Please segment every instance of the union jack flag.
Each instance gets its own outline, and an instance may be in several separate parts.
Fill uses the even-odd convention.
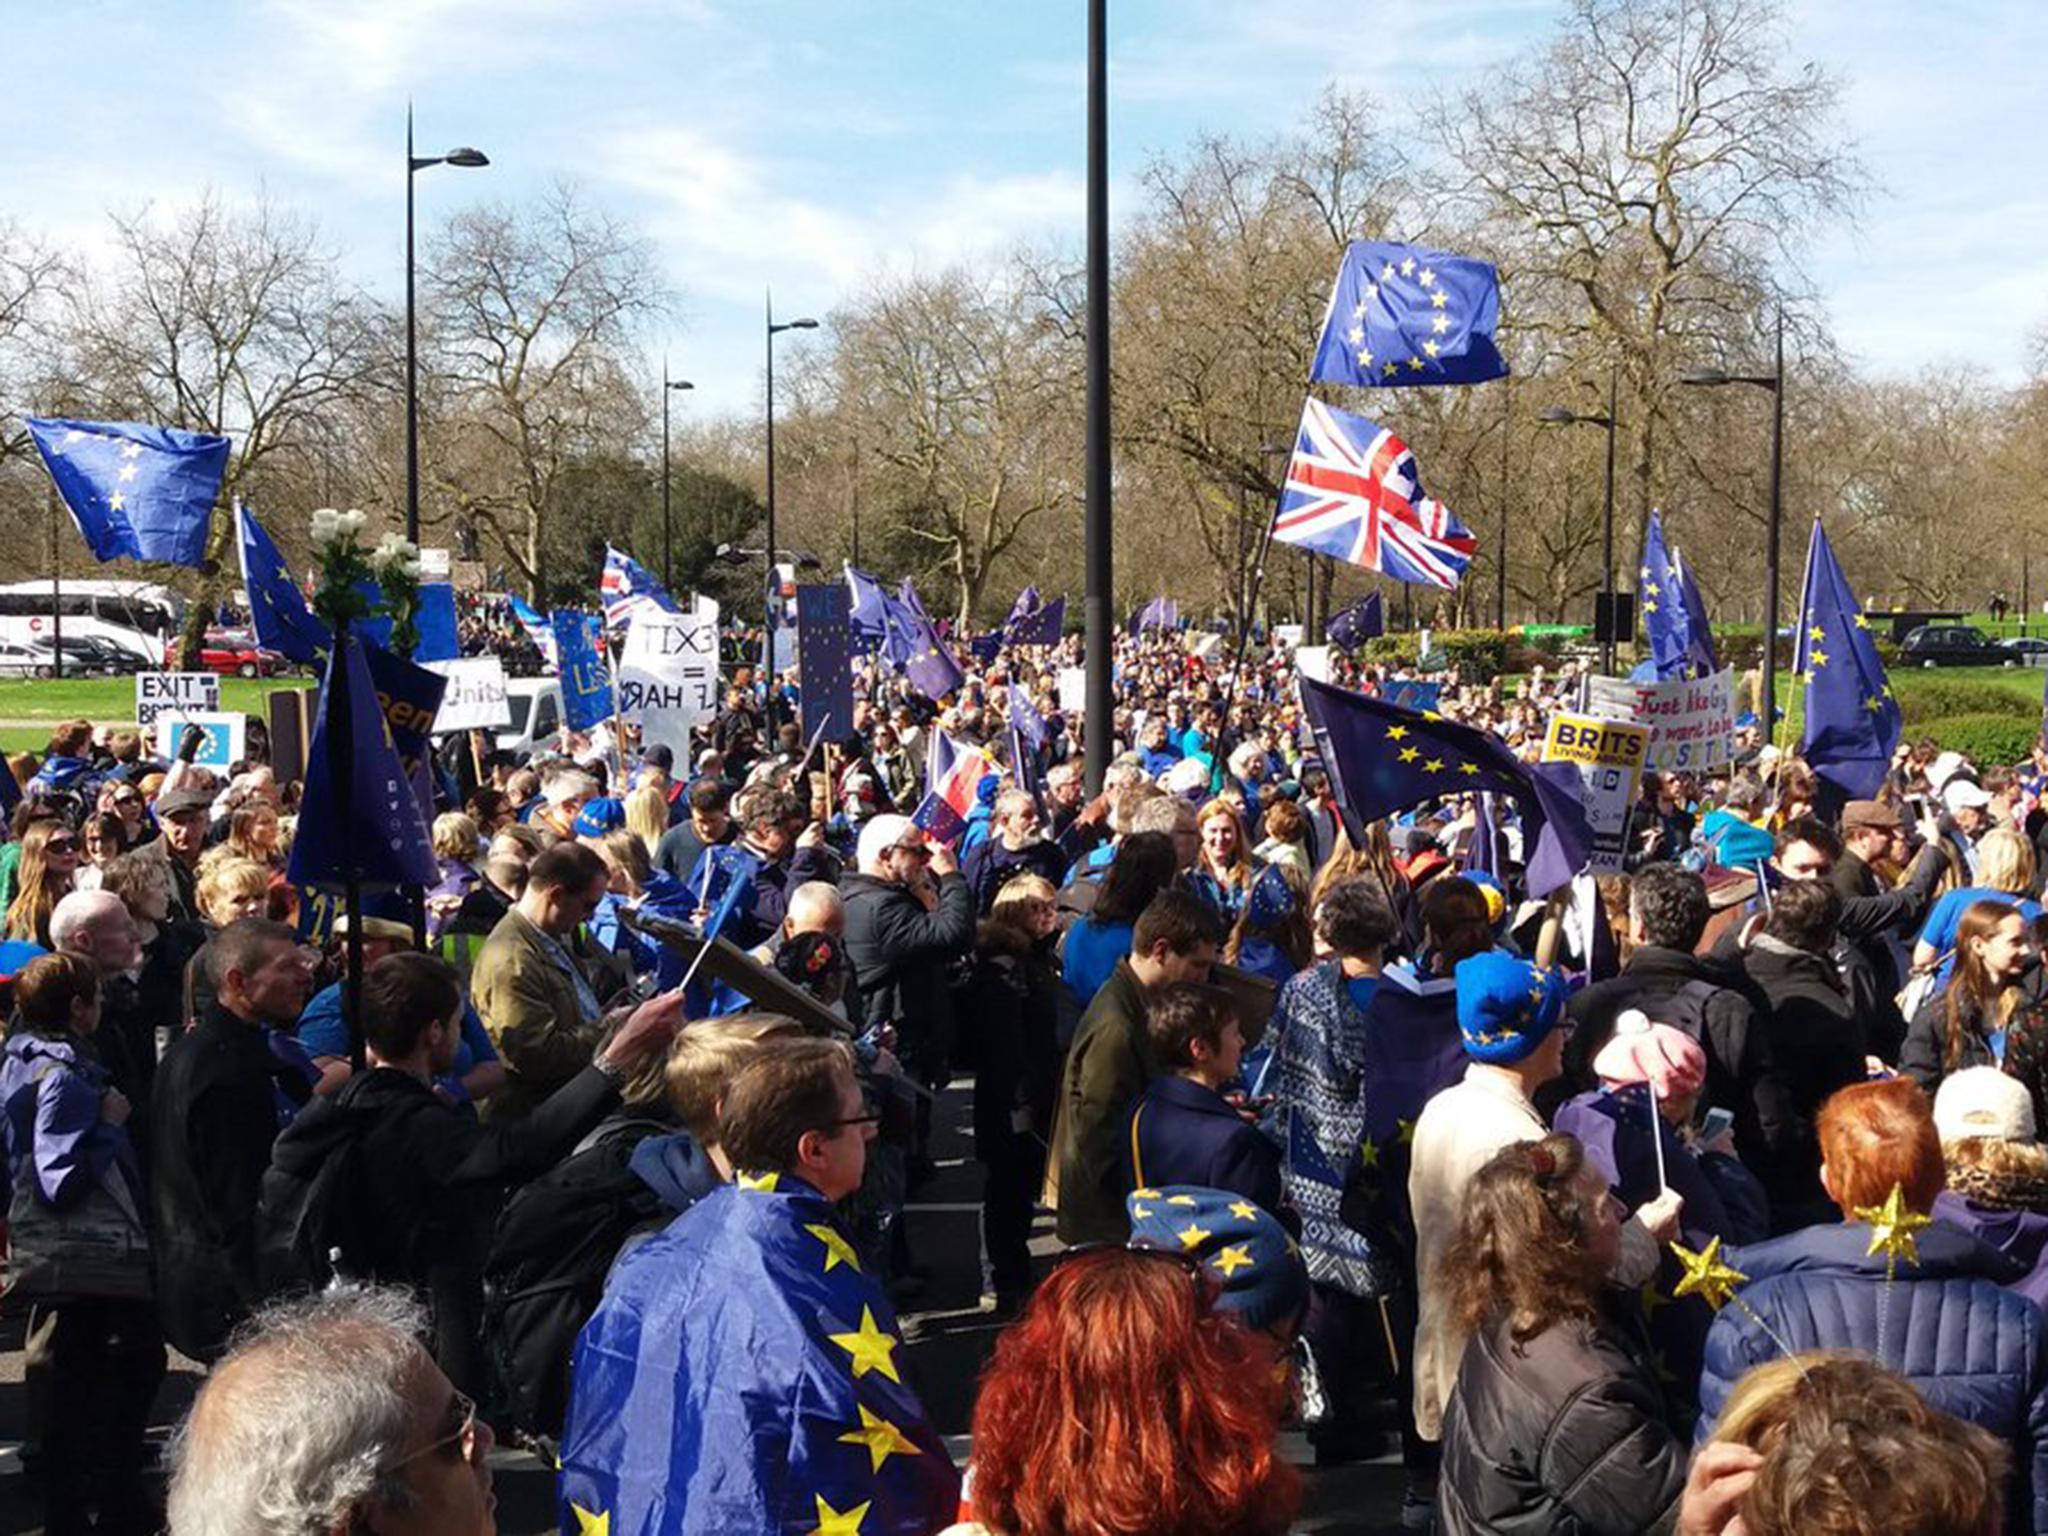
[[[1273,531],[1274,539],[1329,555],[1407,583],[1453,588],[1476,552],[1477,538],[1444,505],[1422,493],[1413,454],[1396,435],[1366,419],[1310,399],[1306,402]]]
[[[633,558],[607,545],[606,562],[601,575],[600,592],[607,628],[614,630],[622,628],[638,615],[649,610],[678,612],[677,605],[658,580]]]

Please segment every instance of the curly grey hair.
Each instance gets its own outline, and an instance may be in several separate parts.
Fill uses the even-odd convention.
[[[406,1380],[423,1356],[424,1310],[403,1290],[340,1286],[269,1307],[244,1326],[176,1431],[167,1450],[169,1528],[173,1536],[323,1536],[344,1526],[367,1504],[404,1512],[412,1496],[400,1476],[383,1472],[402,1452],[413,1418]]]

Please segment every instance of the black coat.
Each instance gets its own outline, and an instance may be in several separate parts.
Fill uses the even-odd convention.
[[[1285,1212],[1278,1148],[1214,1089],[1179,1076],[1155,1077],[1132,1108],[1130,1128],[1126,1137],[1129,1188],[1187,1184],[1228,1191],[1243,1196],[1293,1226],[1295,1218]]]
[[[279,1130],[281,1093],[286,1102],[303,1105],[311,1094],[303,1074],[281,1065],[268,1048],[264,1030],[215,1005],[195,1028],[175,1041],[157,1069],[153,1110],[151,1180],[159,1304],[165,1336],[183,1354],[210,1363],[219,1355],[229,1331],[263,1298],[253,1231],[260,1187]]]
[[[1029,1112],[1031,1133],[1042,1141],[1050,1136],[1061,1062],[1059,1042],[1062,1014],[1073,1005],[1051,956],[1009,923],[986,922],[981,925],[960,1039],[956,1043],[962,1056],[971,1063],[975,1074],[973,1120],[977,1150],[1016,1134],[1015,1115]]]
[[[897,1028],[901,1057],[910,1070],[930,1085],[945,1081],[956,1028],[953,990],[960,963],[972,952],[976,925],[972,895],[965,878],[956,871],[938,879],[938,906],[930,912],[907,887],[863,874],[848,875],[842,883],[847,954],[854,971],[866,1026],[890,1021]]]
[[[1829,957],[1779,946],[1760,938],[1745,952],[1744,967],[1756,991],[1768,1001],[1767,1027],[1772,1058],[1782,1069],[1799,1133],[1798,1145],[1755,1169],[1773,1203],[1778,1230],[1785,1230],[1791,1217],[1831,1221],[1833,1209],[1819,1181],[1820,1154],[1814,1125],[1822,1103],[1838,1089],[1866,1079],[1864,1029]]]
[[[1467,1344],[1444,1418],[1436,1527],[1441,1536],[1546,1536],[1550,1533],[1664,1533],[1674,1528],[1687,1473],[1687,1450],[1671,1426],[1653,1367],[1637,1340],[1617,1326],[1567,1319],[1518,1344],[1504,1322],[1481,1329]]]

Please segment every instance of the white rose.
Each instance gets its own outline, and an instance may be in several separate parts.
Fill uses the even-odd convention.
[[[359,510],[352,509],[338,514],[338,523],[340,527],[351,540],[360,534],[367,522],[366,514]]]
[[[338,514],[333,508],[320,508],[313,512],[311,518],[311,531],[314,542],[319,545],[325,545],[332,542],[336,535],[338,524]]]

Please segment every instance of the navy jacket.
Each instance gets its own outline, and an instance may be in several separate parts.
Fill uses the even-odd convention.
[[[2030,1300],[2005,1288],[2023,1266],[1972,1237],[1937,1222],[1917,1234],[1918,1265],[1903,1262],[1888,1289],[1884,1254],[1870,1255],[1867,1224],[1813,1227],[1726,1253],[1726,1261],[1750,1278],[1738,1292],[1746,1307],[1730,1304],[1719,1311],[1707,1339],[1696,1442],[1706,1442],[1736,1381],[1751,1367],[1790,1351],[1849,1348],[1869,1352],[1904,1374],[1933,1406],[1982,1427],[2014,1447],[2014,1485],[2007,1494],[2008,1529],[2048,1536],[2048,1365],[2041,1314]],[[1877,1340],[1881,1304],[1885,1315],[1885,1338]]]
[[[1126,1149],[1128,1186],[1194,1185],[1241,1194],[1278,1217],[1283,1209],[1279,1150],[1212,1088],[1185,1078],[1165,1076],[1153,1079],[1132,1109]]]

